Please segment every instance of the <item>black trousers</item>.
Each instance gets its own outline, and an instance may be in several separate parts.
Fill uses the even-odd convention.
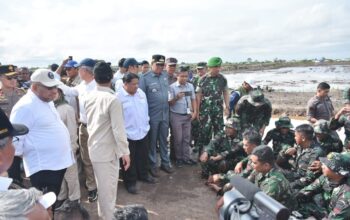
[[[21,175],[21,167],[20,169],[22,162],[22,158],[17,156],[14,156],[14,158],[13,162],[11,166],[8,170],[8,176],[16,181],[21,184],[22,184],[23,179]]]
[[[133,140],[128,139],[129,144],[130,158],[131,161],[129,169],[125,172],[123,168],[123,175],[125,184],[135,184],[138,178],[139,179],[144,179],[148,177],[148,157],[149,139],[147,134],[143,139],[135,141]]]
[[[59,193],[61,188],[62,181],[66,171],[66,168],[61,170],[54,171],[50,170],[43,170],[31,175],[30,179],[32,186],[45,193],[48,192],[54,192],[57,197]]]

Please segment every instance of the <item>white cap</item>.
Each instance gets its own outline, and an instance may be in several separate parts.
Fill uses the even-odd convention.
[[[56,197],[55,193],[51,192],[49,192],[40,197],[41,198],[37,201],[46,209],[49,208],[51,206],[55,203],[56,199]]]
[[[256,82],[257,83],[254,79],[249,78],[244,81],[245,82],[251,86],[253,88],[257,87],[256,86]]]
[[[31,81],[34,82],[38,82],[44,85],[44,86],[51,87],[57,86],[62,84],[63,83],[55,79],[54,74],[54,73],[47,69],[37,69],[31,76]]]

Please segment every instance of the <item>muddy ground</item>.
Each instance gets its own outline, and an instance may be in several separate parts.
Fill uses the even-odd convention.
[[[170,175],[160,171],[159,183],[155,184],[149,184],[138,182],[137,186],[139,190],[139,194],[135,195],[129,194],[125,189],[122,182],[119,182],[118,187],[117,206],[122,206],[132,204],[143,204],[148,211],[148,216],[150,220],[195,220],[193,219],[207,220],[218,219],[214,208],[216,200],[216,194],[204,185],[204,180],[199,177],[200,168],[198,164],[197,166],[187,166],[180,168],[176,168],[176,171]],[[91,219],[98,219],[97,214],[97,203],[90,203],[86,202],[87,198],[87,190],[82,188],[82,204],[89,212]],[[60,212],[56,214],[55,219],[61,220],[72,219],[80,219],[77,211],[69,213],[64,213]]]
[[[156,185],[151,185],[143,183],[138,183],[139,195],[130,195],[125,189],[122,182],[119,182],[117,203],[116,206],[122,206],[130,204],[143,204],[148,211],[149,219],[154,220],[189,220],[194,219],[207,220],[218,219],[214,209],[216,198],[216,194],[203,184],[205,181],[201,179],[199,174],[200,170],[199,164],[197,166],[178,168],[175,173],[170,175],[161,171],[159,181]],[[273,109],[273,113],[276,117],[282,114],[287,114],[292,117],[301,119],[305,118],[306,108],[306,102],[316,93],[312,92],[294,93],[296,92],[275,92],[265,92],[265,96],[271,101]],[[97,219],[97,207],[96,203],[90,203],[86,202],[87,198],[87,192],[85,188],[82,188],[82,204],[88,211],[92,220]],[[340,109],[342,93],[336,90],[330,93],[336,111]],[[57,213],[55,219],[59,219],[63,220],[70,219],[79,219],[76,211],[71,213]]]

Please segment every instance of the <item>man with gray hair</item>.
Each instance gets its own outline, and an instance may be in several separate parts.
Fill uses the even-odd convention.
[[[96,84],[93,73],[93,69],[95,65],[96,61],[90,58],[85,58],[78,64],[74,67],[77,67],[79,75],[82,81],[78,86],[72,88],[64,85],[60,86],[65,96],[70,97],[78,97],[79,103],[79,134],[80,154],[82,161],[83,169],[85,174],[86,180],[86,185],[88,189],[88,198],[89,202],[93,202],[97,200],[97,187],[95,177],[90,158],[88,148],[88,141],[89,135],[87,129],[87,118],[85,109],[84,105],[85,101],[85,97],[96,88]]]

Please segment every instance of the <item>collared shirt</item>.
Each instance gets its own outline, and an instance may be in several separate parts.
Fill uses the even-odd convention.
[[[192,93],[188,96],[185,96],[176,101],[175,104],[171,105],[170,107],[170,111],[175,113],[184,114],[188,114],[187,110],[188,108],[192,110],[192,102],[195,98],[195,94],[193,86],[191,83],[186,82],[186,84],[182,85],[178,82],[176,82],[170,85],[169,97],[169,101],[170,100],[174,99],[177,95],[178,93],[183,92]]]
[[[169,121],[169,114],[168,93],[169,89],[168,80],[168,74],[163,71],[160,75],[156,74],[152,71],[150,71],[141,76],[139,83],[139,87],[145,92],[147,98],[149,111],[150,121]]]
[[[7,191],[9,187],[13,180],[12,178],[4,177],[0,176],[0,192],[5,191]]]
[[[88,121],[87,128],[89,134],[88,145],[90,158],[92,162],[109,162],[121,157],[121,156],[130,154],[128,146],[127,138],[124,126],[123,112],[122,105],[115,95],[113,90],[109,88],[97,86],[95,90],[87,95],[85,101],[85,107]]]
[[[133,140],[140,140],[144,138],[147,134],[150,128],[149,121],[148,108],[147,99],[145,94],[142,90],[138,88],[135,94],[131,95],[122,87],[116,95],[122,104],[124,116],[124,123],[128,139]]]
[[[331,101],[329,97],[327,96],[323,98],[317,97],[319,96],[314,96],[308,101],[307,106],[307,120],[309,120],[312,118],[316,118],[317,120],[322,119],[326,120],[330,120],[334,114],[334,108]]]
[[[112,84],[115,84],[118,80],[123,78],[124,74],[119,71],[121,70],[118,70],[114,75],[112,80]]]
[[[79,101],[79,121],[85,124],[87,123],[87,119],[85,110],[84,105],[85,100],[85,96],[95,89],[96,85],[96,84],[95,80],[90,81],[92,82],[87,83],[84,81],[83,81],[77,86],[72,88],[65,85],[60,85],[59,88],[61,88],[65,96],[72,97],[77,97],[78,95]]]
[[[16,151],[15,155],[19,156],[23,155],[24,168],[27,176],[29,176],[41,170],[60,170],[69,167],[74,163],[74,159],[70,145],[70,136],[66,127],[63,123],[53,103],[54,102],[44,102],[35,94],[30,89],[26,95],[21,98],[14,107],[11,113],[10,121],[13,123],[20,123],[26,125],[29,129],[29,133],[23,136],[19,136],[19,141],[14,143]]]
[[[56,107],[57,111],[59,114],[61,119],[66,126],[68,130],[70,135],[71,147],[73,152],[75,153],[78,149],[79,147],[77,141],[78,141],[77,130],[77,121],[75,116],[75,112],[73,108],[73,107],[68,104],[64,103],[66,104],[62,104]]]

